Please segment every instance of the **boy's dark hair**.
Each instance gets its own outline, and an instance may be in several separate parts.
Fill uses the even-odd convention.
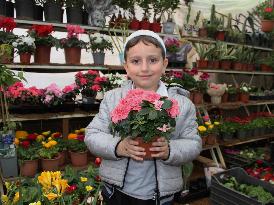
[[[128,50],[132,47],[136,45],[137,43],[142,42],[146,45],[148,45],[148,43],[150,43],[156,46],[156,47],[161,49],[161,54],[162,52],[163,60],[166,56],[165,55],[165,51],[160,42],[156,39],[150,36],[143,35],[139,36],[138,36],[134,38],[127,42],[126,46],[124,50],[124,59],[126,62],[127,54]]]

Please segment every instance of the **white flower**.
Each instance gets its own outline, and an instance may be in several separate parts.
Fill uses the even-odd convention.
[[[96,37],[96,40],[95,38],[94,43],[98,44],[102,43],[103,39],[100,37]]]
[[[13,42],[12,45],[15,49],[18,45],[18,43],[17,42]]]
[[[25,36],[27,37],[23,37],[22,40],[24,42],[28,45],[31,46],[36,45],[34,43],[35,39],[29,36]]]

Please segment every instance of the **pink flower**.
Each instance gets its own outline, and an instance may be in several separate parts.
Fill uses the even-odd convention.
[[[166,131],[170,130],[170,126],[169,128],[168,125],[164,124],[162,128],[161,127],[157,127],[157,129],[163,132],[168,132]]]
[[[74,82],[73,84],[65,86],[62,91],[64,94],[68,93],[73,92],[76,86],[76,85]]]
[[[81,34],[85,32],[84,28],[83,30],[79,25],[67,25],[67,38],[75,37],[78,38],[79,36],[79,34]]]
[[[98,85],[95,85],[91,86],[91,88],[92,90],[97,92],[101,90],[101,87]]]
[[[164,102],[159,100],[157,101],[156,101],[153,103],[155,107],[156,110],[161,110],[161,108]]]
[[[94,70],[89,70],[88,69],[87,74],[96,76],[99,75],[98,71]]]
[[[179,108],[178,103],[175,99],[171,99],[172,103],[172,107],[169,109],[167,109],[168,114],[173,118],[177,117],[179,114]]]
[[[206,115],[204,117],[203,115],[203,119],[205,122],[209,121],[209,117],[210,116]]]
[[[95,84],[99,84],[103,82],[106,82],[107,80],[107,78],[105,77],[99,77],[99,76],[95,78],[94,81]]]
[[[86,78],[81,78],[83,77],[79,78],[80,83],[82,86],[87,84],[87,82],[88,82]]]
[[[209,77],[210,77],[208,73],[204,72],[203,72],[201,76],[200,74],[200,80],[205,80],[205,81],[209,79]]]
[[[127,118],[130,111],[131,111],[129,106],[123,107],[124,106],[119,106],[119,105],[111,112],[110,117],[111,115],[111,119],[113,123],[117,123]]]

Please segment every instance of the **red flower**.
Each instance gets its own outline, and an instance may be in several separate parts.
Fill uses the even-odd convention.
[[[53,30],[53,26],[51,25],[33,25],[31,29],[32,31],[33,29],[36,33],[38,37],[46,37],[51,34]]]
[[[22,143],[21,141],[21,146],[26,149],[30,146],[30,142],[28,141],[23,141]]]
[[[82,141],[84,141],[85,135],[77,135],[77,140]]]
[[[98,175],[95,177],[95,181],[100,182],[101,181],[101,177]]]
[[[263,171],[269,172],[273,169],[271,167],[267,167],[263,169],[265,170]]]
[[[5,29],[3,30],[7,32],[12,32],[13,30],[16,26],[16,21],[15,23],[13,18],[1,18],[0,21],[0,28],[1,28]]]
[[[101,90],[101,87],[98,85],[93,85],[91,88],[92,90],[97,92]]]
[[[88,70],[87,73],[91,75],[96,75],[94,76],[99,75],[98,71],[92,70]]]
[[[266,7],[268,8],[265,8],[265,12],[267,13],[271,13],[273,10],[274,9],[270,7]]]
[[[62,136],[60,132],[55,132],[57,133],[53,133],[52,137],[57,138],[61,137]]]
[[[101,162],[101,158],[97,157],[95,160],[95,164],[99,166],[100,166]]]
[[[263,178],[265,181],[269,181],[273,176],[272,174],[268,173],[267,174],[263,176]]]
[[[66,188],[66,193],[70,193],[74,192],[77,188],[77,185],[73,184],[75,185],[70,185],[70,186]]]
[[[32,141],[36,140],[36,139],[38,135],[39,134],[34,133],[33,134],[29,134],[27,137],[27,139]]]
[[[203,73],[200,77],[200,80],[208,80],[210,76],[209,75],[208,73],[204,72]]]
[[[263,163],[263,161],[261,160],[256,160],[256,162],[258,165],[262,165]]]

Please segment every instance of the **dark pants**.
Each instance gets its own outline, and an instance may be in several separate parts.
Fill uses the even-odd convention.
[[[121,192],[116,189],[110,199],[108,199],[103,193],[103,197],[106,205],[155,205],[156,203],[156,201],[154,200],[143,200],[137,199],[133,197],[127,195]]]

